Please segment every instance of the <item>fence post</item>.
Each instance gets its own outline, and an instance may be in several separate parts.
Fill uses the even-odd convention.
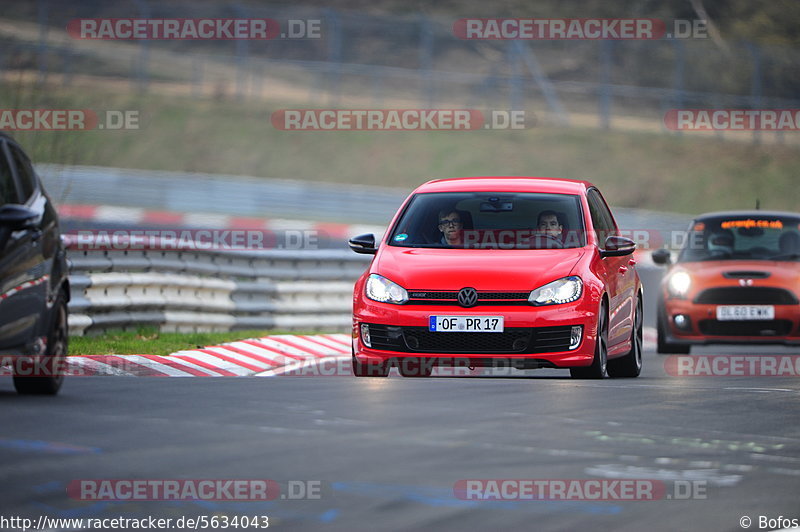
[[[761,70],[762,61],[760,49],[754,44],[748,41],[745,45],[750,53],[752,60],[751,96],[751,109],[760,109],[762,101],[762,68]],[[760,133],[758,129],[753,129],[753,144],[760,144]]]
[[[433,38],[433,34],[428,20],[423,14],[419,14],[419,30],[420,34],[419,49],[418,53],[420,66],[419,68],[421,84],[421,89],[424,94],[424,99],[428,108],[434,108],[434,89],[432,77],[433,47],[434,43]]]
[[[136,78],[139,90],[143,92],[147,91],[149,79],[149,48],[150,44],[148,39],[142,39],[140,42],[140,54],[138,62],[136,64]],[[138,7],[140,18],[150,18],[151,12],[146,0],[133,0]]]
[[[509,41],[506,51],[507,60],[511,71],[509,79],[509,104],[511,110],[523,110],[523,96],[519,59],[519,48],[514,41]]]
[[[38,0],[37,5],[37,14],[39,26],[39,42],[37,60],[39,72],[38,81],[40,84],[45,82],[48,72],[46,61],[48,25],[47,26],[48,14],[48,0]]]
[[[673,104],[676,109],[682,109],[685,104],[685,47],[683,43],[680,39],[672,39],[672,42],[675,54],[675,62],[673,76],[673,87],[675,96]],[[677,128],[675,133],[679,136],[682,135],[682,131]],[[662,129],[664,126],[662,119]]]
[[[600,90],[599,107],[600,127],[603,129],[611,129],[611,99],[612,95],[611,78],[612,61],[614,41],[609,39],[605,39],[601,41],[600,54],[601,54],[600,65]]]
[[[236,72],[235,93],[236,99],[241,101],[245,95],[246,80],[247,70],[246,65],[249,54],[249,41],[246,39],[235,39],[236,61]],[[238,3],[233,3],[231,6],[237,17],[244,19],[249,18],[249,14],[245,7]]]
[[[341,21],[338,12],[331,8],[327,8],[324,10],[327,21],[328,49],[328,63],[327,68],[329,85],[328,89],[329,97],[329,103],[334,107],[338,105],[340,87],[342,52],[342,38]]]

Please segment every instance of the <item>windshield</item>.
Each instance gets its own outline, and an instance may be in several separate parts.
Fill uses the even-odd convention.
[[[774,216],[765,214],[734,216],[719,216],[699,219],[693,223],[685,245],[680,254],[679,262],[685,262],[715,260],[761,260],[794,261],[800,260],[800,216]]]
[[[471,192],[467,193],[433,193],[415,194],[391,233],[388,245],[406,247],[487,249],[542,249],[583,247],[585,239],[580,197],[575,195],[556,194],[495,192]]]

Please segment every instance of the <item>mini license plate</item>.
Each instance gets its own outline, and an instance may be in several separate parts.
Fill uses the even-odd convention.
[[[773,320],[775,317],[775,311],[774,306],[768,305],[726,305],[724,306],[717,306],[716,311],[717,319],[721,321],[748,320]]]
[[[429,316],[429,331],[434,332],[494,332],[501,333],[504,329],[504,320],[503,316]]]

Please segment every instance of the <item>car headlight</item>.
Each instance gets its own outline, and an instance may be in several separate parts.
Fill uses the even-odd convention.
[[[691,277],[687,272],[679,271],[670,275],[667,284],[667,289],[670,295],[674,297],[685,297],[688,292],[691,285]]]
[[[399,285],[377,274],[371,274],[368,279],[366,285],[366,296],[370,299],[381,302],[397,304],[402,304],[408,301],[408,295],[406,290]]]
[[[576,276],[570,276],[549,283],[532,291],[529,296],[528,302],[536,306],[560,304],[572,302],[580,298],[583,286],[582,280]]]

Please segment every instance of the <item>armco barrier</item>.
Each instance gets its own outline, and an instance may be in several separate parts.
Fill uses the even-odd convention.
[[[164,331],[223,331],[249,329],[320,330],[341,330],[349,328],[353,283],[366,267],[370,258],[344,250],[215,250],[195,249],[190,245],[165,249],[121,249],[83,241],[79,244],[72,236],[64,238],[68,255],[72,293],[70,304],[70,334],[78,336],[113,329],[133,329],[141,325],[153,325]]]

